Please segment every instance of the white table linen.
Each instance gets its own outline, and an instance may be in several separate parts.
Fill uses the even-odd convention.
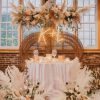
[[[35,84],[38,82],[42,83],[40,84],[45,84],[45,86],[50,86],[48,85],[52,84],[56,86],[54,87],[59,86],[60,82],[59,84],[59,80],[60,80],[65,83],[70,81],[74,81],[78,74],[78,71],[80,67],[80,63],[79,63],[78,59],[73,59],[75,60],[67,61],[69,60],[62,61],[56,60],[58,61],[53,61],[45,62],[47,61],[41,62],[35,62],[32,60],[30,60],[26,61],[26,65],[28,68],[29,79],[32,80],[32,83]]]

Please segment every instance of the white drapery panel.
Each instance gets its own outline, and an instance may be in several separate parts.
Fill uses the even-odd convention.
[[[28,74],[31,81],[32,79],[32,83],[35,84],[38,82],[41,82],[39,83],[46,85],[44,86],[48,86],[52,84],[56,87],[57,85],[57,89],[59,85],[58,81],[60,80],[64,82],[64,83],[69,82],[75,81],[75,79],[76,79],[80,69],[80,64],[77,59],[73,59],[75,60],[60,62],[62,61],[56,61],[52,62],[54,61],[48,63],[46,62],[33,62],[32,60],[26,61],[26,65],[28,68]]]

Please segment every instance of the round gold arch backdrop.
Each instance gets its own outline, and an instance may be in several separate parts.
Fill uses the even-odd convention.
[[[58,42],[57,43],[56,38],[54,35],[53,37],[49,34],[45,34],[44,36],[46,41],[46,45],[44,42],[44,41],[39,42],[39,43],[37,42],[39,37],[40,33],[33,33],[26,37],[22,42],[20,46],[20,52],[21,64],[21,68],[24,68],[25,63],[25,59],[28,59],[32,57],[33,55],[33,51],[36,49],[40,50],[39,51],[39,55],[44,55],[44,57],[47,53],[51,53],[52,51],[52,49],[56,49],[58,53],[58,55],[65,55],[66,57],[70,57],[72,59],[77,56],[77,58],[78,56],[81,60],[83,52],[83,48],[82,44],[78,38],[73,35],[66,33],[63,32],[63,34],[62,32],[60,38],[62,38],[65,40]]]

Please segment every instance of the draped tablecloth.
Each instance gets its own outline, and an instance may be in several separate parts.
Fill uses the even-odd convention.
[[[31,83],[36,84],[38,82],[45,84],[45,86],[47,86],[51,84],[56,84],[54,85],[60,84],[59,81],[59,80],[64,82],[64,83],[75,80],[76,76],[77,78],[79,67],[80,69],[80,64],[78,60],[76,59],[69,61],[59,61],[43,62],[35,62],[31,60],[27,61],[26,66],[28,67],[28,71],[29,79],[33,82]]]

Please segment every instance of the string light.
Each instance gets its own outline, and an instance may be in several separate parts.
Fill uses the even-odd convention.
[[[51,36],[51,38],[55,38],[57,43],[65,40],[59,36],[62,36],[60,35],[61,33],[59,27],[59,25],[57,29],[57,30],[50,28],[46,29],[48,30],[41,29],[40,35],[38,41],[39,44],[41,41],[44,41],[45,45],[47,45],[46,39],[45,35],[47,34]]]
[[[38,41],[38,43],[43,40],[46,45],[47,43],[46,42],[45,35],[50,29],[49,27],[48,29],[44,31],[42,28],[40,34]]]

